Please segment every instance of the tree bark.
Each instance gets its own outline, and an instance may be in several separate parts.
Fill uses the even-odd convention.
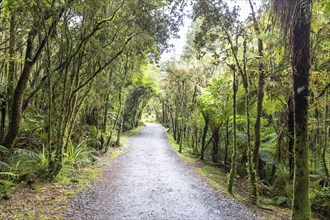
[[[236,70],[234,66],[235,65],[232,65],[233,77],[233,120],[233,152],[231,162],[231,166],[228,184],[228,192],[231,194],[233,194],[234,179],[236,174],[236,163],[237,151],[237,147],[236,122],[236,104],[237,106],[236,99],[238,87],[236,81]]]
[[[213,142],[212,147],[212,162],[214,163],[218,163],[218,159],[219,143],[219,128],[220,128],[217,124],[212,130],[212,144]]]
[[[9,126],[8,131],[6,135],[2,144],[3,145],[9,148],[12,148],[19,131],[20,123],[22,115],[22,106],[25,89],[26,89],[32,68],[34,64],[33,60],[32,53],[34,46],[34,39],[36,34],[33,26],[28,35],[27,40],[27,44],[25,54],[25,60],[24,67],[16,87],[14,92],[14,96],[13,96],[11,109],[10,116]]]
[[[203,160],[204,160],[205,146],[206,137],[209,124],[209,119],[202,111],[202,113],[204,120],[204,125],[202,139],[202,143],[201,154],[200,159]]]
[[[322,161],[324,169],[325,174],[329,182],[330,178],[329,169],[327,163],[326,157],[326,153],[328,145],[329,129],[327,125],[326,121],[328,117],[329,106],[330,105],[326,104],[325,109],[324,124],[325,134],[324,141],[324,145],[322,153]],[[328,100],[328,92],[326,92],[326,98],[324,99]]]
[[[9,122],[8,131],[1,144],[9,148],[12,148],[14,144],[19,131],[20,123],[22,116],[22,108],[24,95],[28,84],[33,67],[40,57],[42,52],[44,49],[49,36],[52,32],[56,26],[62,15],[64,13],[65,7],[62,7],[59,11],[58,15],[54,17],[52,22],[50,26],[47,31],[46,36],[42,39],[40,45],[35,49],[34,47],[34,40],[40,30],[39,25],[40,21],[35,21],[27,35],[27,40],[25,52],[25,57],[24,66],[14,92],[14,95],[12,99],[11,110],[9,117],[10,118]],[[33,53],[34,48],[36,53]],[[72,3],[70,0],[68,4]]]
[[[11,112],[13,100],[14,87],[15,73],[16,75],[15,68],[15,54],[16,34],[16,17],[14,11],[13,13],[10,20],[10,30],[9,49],[9,57],[8,70],[7,97],[7,111],[8,115],[11,115]]]
[[[260,123],[262,110],[263,106],[262,107],[263,102],[264,92],[265,77],[264,68],[264,64],[261,60],[259,63],[259,68],[258,91],[257,112],[256,119],[254,127],[254,140],[253,157],[253,161],[254,169],[257,176],[260,172],[259,167],[259,159],[260,137]],[[249,0],[250,7],[252,12],[252,16],[254,24],[254,28],[257,34],[260,35],[260,29],[259,24],[255,16],[254,8],[251,0]],[[260,58],[260,60],[263,56],[263,43],[262,39],[258,38],[258,54]]]
[[[226,122],[226,133],[225,148],[224,163],[224,168],[225,172],[227,172],[227,168],[228,154],[229,138],[229,119],[227,119]]]
[[[309,177],[308,154],[308,147],[307,143],[308,131],[308,96],[309,82],[310,60],[310,35],[311,27],[310,16],[312,3],[311,0],[306,0],[302,2],[300,0],[298,10],[300,10],[297,14],[297,20],[294,24],[292,31],[293,49],[292,53],[293,55],[293,76],[294,110],[295,133],[294,154],[294,179],[293,196],[292,219],[297,219],[302,220],[307,219],[311,219],[311,209],[309,197]]]
[[[290,175],[290,179],[293,179],[294,167],[294,128],[294,113],[293,102],[293,98],[291,95],[288,101],[288,124],[289,140],[288,144],[289,158],[289,165]]]

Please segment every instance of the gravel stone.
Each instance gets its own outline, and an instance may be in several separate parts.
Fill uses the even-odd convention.
[[[165,132],[161,125],[149,123],[143,129],[129,139],[129,147],[125,154],[124,154],[117,159],[104,171],[104,175],[90,187],[87,191],[80,194],[70,202],[72,206],[65,219],[93,219],[97,220],[148,219],[168,219],[170,220],[181,219],[204,220],[202,219],[247,220],[258,219],[251,215],[247,209],[233,199],[222,196],[220,192],[210,187],[202,177],[196,172],[192,166],[180,159],[170,147],[167,140]]]

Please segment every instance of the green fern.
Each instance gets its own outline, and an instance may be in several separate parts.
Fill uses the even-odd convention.
[[[11,169],[10,165],[2,161],[0,161],[0,171],[9,171]]]
[[[317,212],[325,216],[330,216],[330,187],[321,187],[318,185],[313,185],[313,186],[310,191],[311,205],[313,211]]]
[[[278,195],[280,196],[275,196],[273,199],[274,203],[279,206],[287,207],[291,207],[292,201],[292,199],[287,197],[288,196]]]
[[[67,151],[65,155],[65,160],[67,163],[76,164],[80,164],[89,163],[92,161],[91,158],[96,152],[96,150],[90,147],[87,147],[86,144],[89,140],[86,140],[81,142],[77,145],[73,144],[70,140]]]
[[[8,148],[4,147],[6,146],[0,145],[0,153],[5,153],[5,154],[9,152]]]
[[[31,151],[33,150],[23,149],[19,148],[14,150],[10,168],[10,171],[18,175],[21,180],[26,180],[38,178],[43,178],[44,174],[46,173],[48,164],[47,155],[45,148],[41,149],[43,150],[39,152]]]
[[[4,198],[2,197],[7,196],[8,192],[16,185],[13,180],[17,175],[15,173],[11,172],[0,172],[0,198]]]
[[[20,148],[16,148],[14,151],[14,157],[15,155],[22,158],[23,156],[23,158],[34,159],[38,157],[38,153],[35,152],[31,150]]]
[[[273,188],[273,196],[274,194],[273,200],[275,204],[287,207],[291,207],[292,200],[293,196],[292,188],[290,180],[290,172],[288,168],[284,165],[279,163],[276,167],[276,176]]]
[[[274,148],[268,148],[264,147],[262,148],[261,148],[259,153],[260,155],[260,159],[265,163],[270,166],[276,165],[277,164],[276,153],[276,149]]]

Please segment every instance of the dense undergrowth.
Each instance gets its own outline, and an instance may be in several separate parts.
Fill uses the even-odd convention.
[[[290,219],[290,215],[292,202],[292,187],[289,180],[289,175],[288,171],[284,166],[279,168],[276,174],[276,181],[271,185],[261,184],[259,185],[260,191],[260,202],[258,206],[251,206],[248,200],[248,178],[244,168],[237,168],[243,172],[238,172],[236,177],[235,186],[236,194],[234,195],[229,194],[227,190],[228,182],[228,171],[225,171],[223,164],[215,164],[207,160],[201,161],[198,154],[194,150],[194,149],[185,145],[181,146],[181,153],[179,153],[180,145],[176,142],[171,134],[167,133],[168,140],[173,150],[177,152],[178,156],[188,163],[192,165],[200,175],[204,177],[207,182],[214,188],[220,191],[221,195],[232,196],[239,201],[246,205],[250,210],[250,212],[262,219]],[[313,215],[313,219],[328,219],[329,213],[328,214],[330,197],[329,196],[329,188],[319,186],[319,182],[313,182],[312,188],[310,194],[312,205]]]
[[[48,166],[43,166],[42,158],[45,152],[36,153],[23,151],[17,153],[17,163],[15,160],[16,167],[10,169],[9,173],[0,175],[7,175],[6,184],[1,183],[1,188],[0,219],[62,219],[65,212],[69,207],[68,200],[77,194],[87,189],[90,184],[103,174],[102,172],[112,161],[123,153],[127,147],[128,137],[139,131],[144,126],[140,126],[127,132],[122,136],[120,146],[112,147],[104,154],[99,154],[87,145],[82,144],[77,146],[72,147],[72,149],[68,150],[69,154],[65,156],[63,167],[55,179],[51,182],[42,179],[42,170]],[[23,180],[22,173],[26,174]],[[29,169],[33,165],[35,169]],[[25,160],[24,165],[21,161]]]

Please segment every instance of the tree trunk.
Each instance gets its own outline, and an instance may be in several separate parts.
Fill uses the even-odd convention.
[[[171,117],[172,130],[172,134],[175,141],[176,139],[176,133],[175,120],[172,113],[171,115],[170,113]]]
[[[204,120],[205,125],[204,123],[204,125],[202,139],[201,155],[200,158],[202,160],[204,160],[205,146],[206,137],[209,124],[209,118],[202,112]]]
[[[326,154],[328,141],[329,133],[329,129],[326,122],[328,117],[329,106],[327,103],[325,107],[324,125],[325,132],[324,143],[322,154],[322,161],[324,169],[325,174],[329,182],[330,179],[329,170],[326,159]],[[328,100],[328,92],[326,92],[326,98],[324,99]]]
[[[212,130],[212,143],[213,141],[212,150],[212,162],[214,163],[218,163],[218,159],[219,143],[219,128],[220,128],[217,124]]]
[[[236,99],[238,87],[236,81],[236,70],[234,66],[232,66],[233,76],[233,152],[231,162],[231,166],[228,184],[228,192],[231,194],[233,194],[234,179],[236,174],[236,165],[237,149],[237,145],[236,126],[236,104],[237,106]]]
[[[10,20],[10,29],[9,48],[9,60],[10,58],[8,65],[8,74],[7,93],[7,111],[8,115],[11,115],[12,104],[13,102],[14,84],[15,76],[16,75],[15,68],[15,54],[16,34],[16,18],[15,13],[13,13]]]
[[[162,101],[162,115],[161,122],[164,127],[168,126],[167,125],[167,121],[165,117],[166,117],[165,106],[164,101]]]
[[[293,179],[294,167],[294,128],[294,113],[293,102],[293,98],[291,95],[288,101],[288,123],[289,141],[288,145],[289,157],[289,165],[290,175],[290,179]]]
[[[35,31],[33,27],[28,35],[27,42],[24,67],[14,92],[14,96],[13,96],[11,109],[10,116],[9,126],[8,131],[6,135],[2,144],[3,145],[9,148],[12,148],[19,131],[20,123],[22,115],[22,106],[24,94],[26,89],[32,68],[35,62],[33,62],[32,53],[34,47],[33,44],[35,36]]]
[[[104,104],[103,121],[102,127],[101,142],[101,151],[106,153],[108,148],[107,144],[105,140],[105,135],[107,131],[108,118],[109,104],[109,95],[111,94],[106,94],[105,104]]]
[[[182,129],[183,131],[182,126],[182,121],[181,124],[179,128],[178,138],[179,136],[178,140],[179,148],[179,151],[177,152],[182,153],[182,148],[183,140],[182,133],[183,133]]]
[[[256,205],[258,204],[258,195],[257,182],[256,173],[254,169],[254,167],[252,155],[251,138],[250,129],[250,120],[249,101],[249,95],[248,88],[245,88],[246,93],[245,97],[246,101],[246,107],[247,127],[247,131],[248,159],[248,164],[249,184],[249,199],[251,203],[251,204]]]
[[[20,123],[22,116],[22,108],[24,95],[29,81],[31,72],[35,63],[38,61],[45,46],[49,36],[55,28],[57,23],[62,16],[64,12],[65,8],[63,6],[57,17],[54,18],[48,30],[46,35],[41,41],[41,42],[37,48],[34,48],[34,40],[40,30],[39,25],[40,21],[35,21],[28,33],[27,38],[24,61],[24,66],[21,72],[21,74],[16,86],[12,100],[11,108],[9,124],[8,131],[1,144],[9,148],[12,148],[15,142],[15,140],[19,132]],[[72,3],[69,0],[68,4]],[[33,53],[34,49],[35,51],[34,55]]]
[[[241,70],[241,74],[243,79],[243,84],[245,92],[246,117],[247,129],[247,159],[248,165],[247,169],[249,177],[249,199],[252,205],[257,205],[258,201],[258,195],[257,182],[256,173],[254,167],[252,155],[251,138],[250,123],[251,125],[250,118],[250,112],[249,91],[248,76],[246,70],[246,38],[244,38],[243,47],[244,48],[243,53],[243,57],[244,67],[242,72]]]
[[[227,119],[226,122],[226,133],[225,148],[224,163],[224,168],[225,172],[227,172],[227,168],[228,154],[229,138],[229,119]]]
[[[264,90],[263,92],[265,81],[264,64],[261,60],[259,63],[259,74],[258,91],[257,112],[256,119],[254,127],[254,135],[255,139],[254,140],[253,157],[253,161],[254,169],[257,176],[260,172],[259,167],[258,168],[259,163],[259,159],[260,137],[260,123],[262,110],[263,106],[262,106],[264,94]],[[253,5],[251,0],[249,0],[250,7],[252,12],[252,15],[254,23],[254,28],[258,35],[260,35],[260,30],[258,22],[255,16]],[[263,56],[263,42],[259,37],[258,40],[258,54],[260,58],[260,60]]]
[[[292,32],[293,42],[293,73],[294,107],[295,136],[294,151],[294,179],[293,196],[292,219],[297,219],[302,220],[307,219],[311,219],[311,209],[309,197],[309,177],[308,154],[308,147],[307,143],[308,131],[307,124],[308,126],[308,97],[309,81],[310,59],[310,38],[311,24],[310,20],[311,8],[312,5],[311,0],[306,0],[302,2],[300,1],[297,15],[297,20],[294,24]]]

